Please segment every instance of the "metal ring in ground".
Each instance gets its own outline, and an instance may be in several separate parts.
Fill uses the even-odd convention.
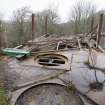
[[[15,105],[84,105],[82,101],[81,100],[78,95],[73,92],[66,87],[62,85],[54,84],[42,84],[31,88],[27,90],[23,93],[21,95],[17,100]]]

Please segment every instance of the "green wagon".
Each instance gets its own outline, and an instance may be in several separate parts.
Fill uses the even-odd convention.
[[[30,56],[31,55],[30,51],[27,51],[22,49],[8,48],[4,48],[6,49],[2,49],[2,54],[4,54],[12,57],[21,58],[25,56],[26,58],[26,56]]]

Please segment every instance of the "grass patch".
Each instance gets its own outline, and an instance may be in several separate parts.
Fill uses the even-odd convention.
[[[5,64],[6,63],[2,60],[0,60],[0,66]]]
[[[88,60],[83,63],[86,65],[90,65],[90,64],[89,60]]]
[[[68,86],[68,89],[73,92],[75,93],[76,92],[76,88],[75,85],[71,84],[72,85]]]
[[[2,87],[0,87],[0,105],[7,105],[7,95],[6,90]]]
[[[89,61],[90,60],[85,61],[84,63],[88,68],[93,69],[98,69],[100,68],[96,68],[96,67],[91,65]]]

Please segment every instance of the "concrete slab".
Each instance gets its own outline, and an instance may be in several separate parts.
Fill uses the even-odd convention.
[[[63,51],[58,53],[61,54],[62,54],[67,57],[70,62],[69,65],[71,69],[70,70],[72,71],[63,72],[63,70],[57,69],[51,69],[42,67],[32,66],[32,64],[30,63],[26,65],[23,65],[24,61],[22,63],[15,60],[12,61],[8,63],[9,68],[8,68],[7,72],[9,76],[8,80],[12,81],[13,88],[14,87],[20,87],[29,84],[30,82],[32,86],[32,83],[42,82],[46,82],[50,80],[54,76],[53,83],[56,83],[56,81],[63,82],[58,80],[57,75],[59,75],[58,77],[64,80],[68,81],[72,81],[73,83],[77,88],[79,90],[87,95],[92,99],[98,103],[100,105],[105,105],[105,101],[104,103],[103,101],[105,97],[105,89],[99,92],[100,91],[95,91],[95,92],[89,88],[89,83],[96,81],[95,77],[95,73],[93,69],[90,69],[83,63],[88,60],[88,50],[78,51],[79,50],[74,50],[72,51]],[[97,71],[97,76],[99,81],[102,82],[105,80],[105,76],[101,71]],[[29,62],[31,60],[31,61],[35,59],[31,58],[33,59],[28,59]],[[20,91],[22,90],[18,90],[18,92]],[[14,94],[16,94],[15,91]],[[100,94],[101,96],[99,96]],[[99,98],[101,97],[101,99]],[[14,105],[13,103],[12,105]]]

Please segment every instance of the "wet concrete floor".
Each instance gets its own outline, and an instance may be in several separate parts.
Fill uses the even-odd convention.
[[[88,50],[76,51],[78,50],[74,50],[72,51],[68,51],[58,52],[58,53],[63,55],[67,57],[68,58],[70,62],[70,70],[69,70],[66,72],[64,72],[65,70],[48,69],[43,67],[36,67],[38,66],[28,64],[28,60],[27,59],[24,63],[16,60],[17,59],[10,60],[8,63],[8,67],[6,70],[7,77],[10,82],[10,90],[12,90],[17,87],[21,87],[28,84],[37,83],[42,81],[43,79],[45,82],[50,81],[51,78],[53,78],[53,83],[59,83],[63,84],[63,82],[59,79],[62,79],[68,82],[72,81],[76,88],[85,94],[93,100],[99,105],[105,105],[105,100],[104,102],[105,96],[105,85],[102,90],[90,90],[89,84],[94,82],[96,81],[94,69],[91,69],[86,66],[85,63],[88,59],[89,54]],[[19,94],[16,94],[20,92],[21,90],[20,94],[23,90],[24,92],[24,89],[22,90],[23,89],[15,91],[12,94],[12,102],[11,100],[12,105],[14,105],[15,102]],[[98,81],[102,82],[105,80],[105,76],[103,72],[99,71],[97,71],[97,75]],[[63,105],[67,105],[65,104],[60,104]],[[42,105],[44,104],[40,104],[38,105]],[[32,105],[34,104],[29,104]],[[32,59],[31,57],[30,59]]]

